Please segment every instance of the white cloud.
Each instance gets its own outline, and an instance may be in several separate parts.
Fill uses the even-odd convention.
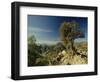
[[[86,42],[88,40],[85,38],[79,38],[74,40],[76,41],[74,42]]]
[[[43,40],[45,41],[40,41],[38,42],[37,40],[37,43],[42,44],[46,44],[50,45],[51,44],[55,44],[61,41],[53,41]]]
[[[53,30],[40,28],[33,27],[29,27],[28,30],[29,32],[33,32],[31,31],[36,32],[53,32]]]

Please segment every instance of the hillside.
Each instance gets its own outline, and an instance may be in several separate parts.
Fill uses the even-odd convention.
[[[31,65],[29,63],[29,66],[41,66],[54,65],[67,65],[82,64],[87,64],[88,62],[87,46],[87,43],[86,42],[82,42],[80,43],[75,43],[75,48],[76,46],[77,52],[79,54],[72,55],[72,51],[70,50],[66,50],[64,46],[60,43],[58,43],[55,45],[49,46],[51,45],[47,46],[49,45],[41,45],[37,46],[37,49],[33,50],[35,49],[32,49],[34,53],[35,51],[37,56],[37,58],[36,56],[34,60],[32,60],[33,64],[31,62]],[[34,55],[33,53],[32,55]]]

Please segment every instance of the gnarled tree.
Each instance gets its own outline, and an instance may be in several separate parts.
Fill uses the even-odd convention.
[[[73,56],[75,54],[77,54],[77,51],[74,45],[74,41],[75,39],[84,37],[84,35],[80,29],[79,28],[79,24],[77,22],[74,21],[70,22],[63,22],[61,25],[60,30],[61,40],[66,49],[67,50],[71,49],[72,51]]]

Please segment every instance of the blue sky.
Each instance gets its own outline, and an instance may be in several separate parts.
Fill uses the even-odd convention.
[[[88,19],[85,17],[70,17],[56,16],[46,16],[32,15],[28,15],[28,37],[32,35],[34,35],[36,37],[37,43],[44,44],[54,44],[58,42],[60,42],[60,35],[59,30],[61,23],[65,22],[64,21],[68,22],[75,21],[79,23],[79,29],[81,29],[85,35],[85,37],[80,39],[75,40],[78,41],[86,41],[87,39],[87,29]]]

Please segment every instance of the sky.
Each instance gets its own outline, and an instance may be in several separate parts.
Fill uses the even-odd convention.
[[[85,17],[69,17],[65,16],[67,17],[63,16],[48,16],[34,15],[28,15],[28,37],[32,36],[33,35],[35,36],[36,40],[37,43],[44,44],[57,44],[55,43],[60,42],[60,34],[59,30],[61,25],[61,23],[65,22],[63,21],[70,22],[75,21],[79,23],[79,30],[80,28],[82,32],[83,32],[85,36],[86,37],[77,39],[74,41],[79,41],[79,42],[88,40],[87,39],[87,33],[88,19]]]

